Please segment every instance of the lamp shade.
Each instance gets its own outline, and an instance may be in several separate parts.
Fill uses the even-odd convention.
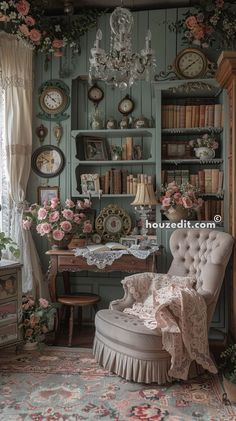
[[[140,205],[145,206],[153,206],[158,204],[158,201],[155,195],[152,182],[151,181],[151,177],[146,177],[145,178],[143,174],[141,174],[140,180],[137,185],[137,192],[134,201],[130,204],[136,206]]]

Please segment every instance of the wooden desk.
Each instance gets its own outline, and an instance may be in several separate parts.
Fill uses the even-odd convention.
[[[47,276],[49,287],[50,296],[52,301],[56,301],[57,294],[56,293],[56,280],[58,271],[62,273],[65,287],[65,293],[70,293],[69,280],[69,272],[87,271],[104,272],[110,272],[117,271],[133,273],[146,272],[156,272],[156,257],[159,253],[158,251],[149,256],[147,259],[139,259],[129,254],[125,255],[114,261],[112,265],[107,266],[103,269],[99,269],[94,265],[91,266],[87,264],[86,259],[80,256],[75,256],[71,250],[58,250],[53,249],[46,252],[46,254],[50,256],[50,261]]]

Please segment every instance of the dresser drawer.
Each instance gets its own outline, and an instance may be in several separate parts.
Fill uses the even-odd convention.
[[[11,301],[13,302],[10,302],[3,304],[0,305],[0,326],[6,322],[11,323],[16,322],[17,320],[17,302],[15,301]]]
[[[17,324],[15,323],[16,324],[11,324],[5,325],[0,327],[0,345],[6,344],[6,343],[17,340],[18,336],[17,329]]]
[[[0,300],[5,299],[10,299],[15,296],[16,296],[17,292],[17,273],[15,272],[16,273],[12,273],[1,275],[0,273]]]

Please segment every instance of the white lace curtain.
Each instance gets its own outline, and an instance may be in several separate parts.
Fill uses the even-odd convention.
[[[3,93],[3,98],[2,102],[3,110],[3,140],[2,144],[5,149],[6,159],[6,165],[8,180],[8,190],[11,206],[8,206],[9,212],[9,224],[4,225],[4,229],[17,243],[21,250],[21,260],[23,264],[22,279],[23,292],[32,292],[33,294],[42,296],[43,280],[39,261],[33,240],[30,232],[22,229],[22,216],[24,208],[26,191],[30,170],[32,143],[32,49],[16,39],[15,37],[4,32],[0,32],[0,88]],[[7,192],[3,190],[3,203],[7,203]]]

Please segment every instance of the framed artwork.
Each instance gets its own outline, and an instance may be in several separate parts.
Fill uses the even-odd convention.
[[[191,156],[191,149],[189,143],[189,141],[183,140],[176,142],[165,140],[162,143],[162,155],[164,159],[179,159],[190,158]]]
[[[137,238],[127,237],[121,237],[120,239],[120,243],[125,246],[130,247],[134,245],[137,245],[138,241],[138,239]]]
[[[85,160],[92,161],[103,161],[108,159],[108,156],[106,146],[105,139],[101,138],[96,138],[84,137],[83,140],[84,150],[84,154]]]
[[[48,201],[52,199],[57,197],[58,198],[60,197],[59,192],[59,187],[57,186],[39,186],[38,189],[38,203],[41,205],[43,205],[45,201]]]
[[[99,178],[99,174],[95,173],[97,174],[81,174],[81,189],[83,194],[86,194],[91,193],[91,194],[95,193],[99,193],[100,185]]]

